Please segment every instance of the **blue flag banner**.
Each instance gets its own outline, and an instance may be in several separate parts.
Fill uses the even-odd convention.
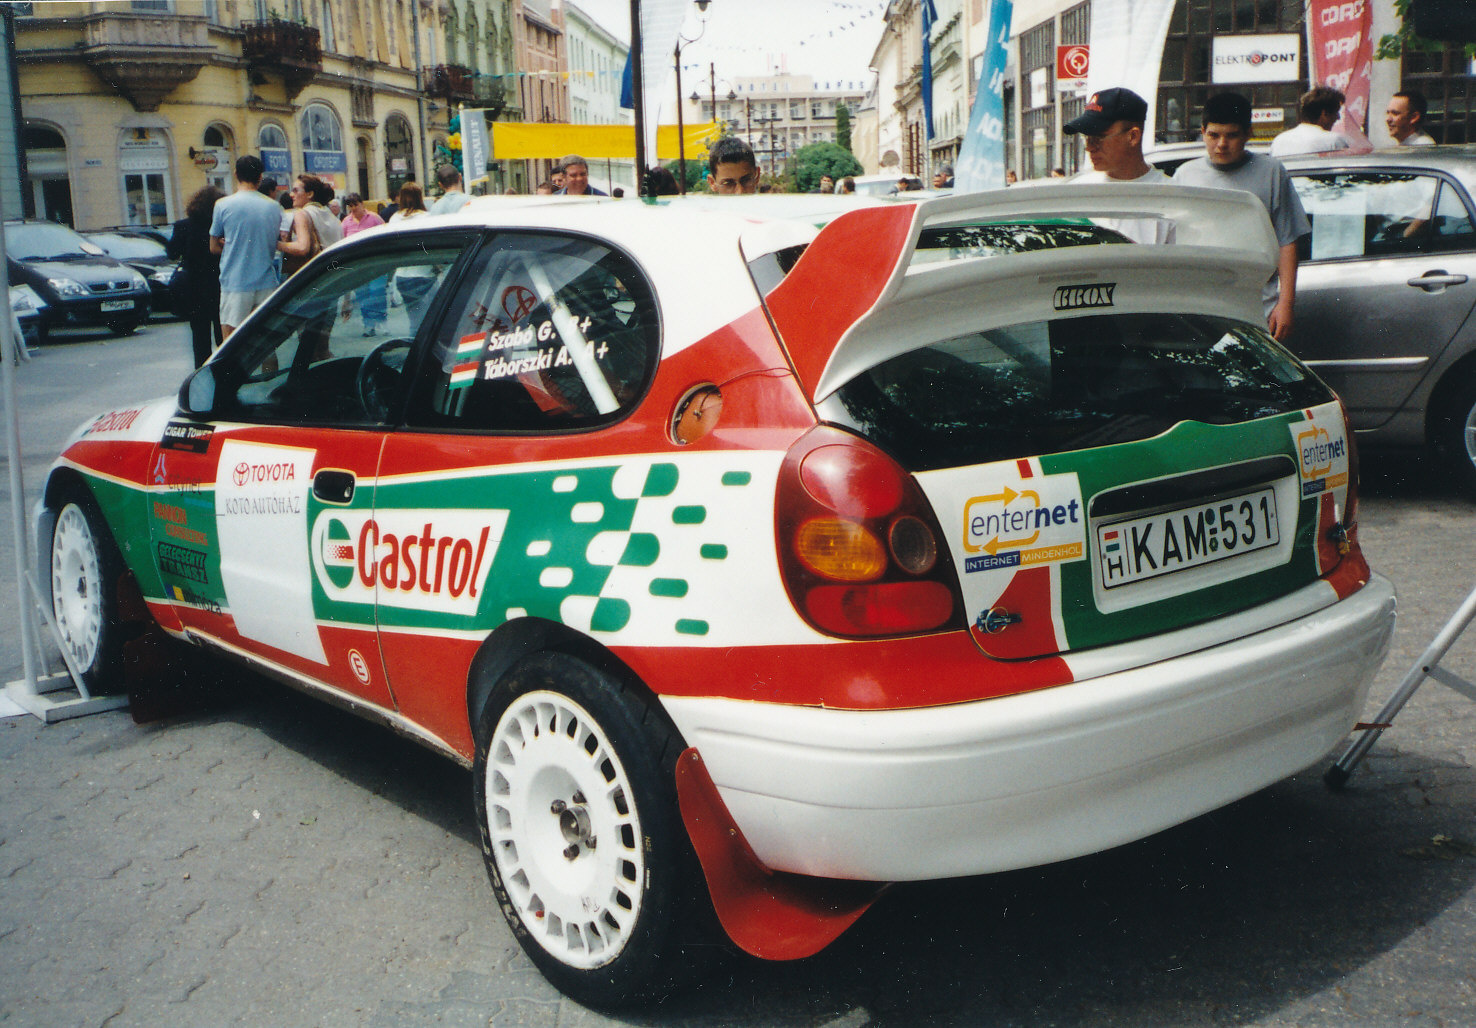
[[[955,169],[955,192],[961,193],[1000,188],[1005,185],[1005,163],[1003,89],[1005,80],[1013,5],[1011,0],[991,0],[987,40],[977,91]]]
[[[930,141],[934,138],[933,99],[933,80],[931,54],[931,32],[938,18],[934,0],[925,0],[921,3],[922,25],[922,52],[921,91],[924,111],[926,139]]]
[[[628,50],[622,78],[619,106],[624,109],[634,109],[633,83],[633,54]]]

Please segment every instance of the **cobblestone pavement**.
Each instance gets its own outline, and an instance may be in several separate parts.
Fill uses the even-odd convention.
[[[781,966],[730,957],[688,992],[655,1009],[611,1020],[560,998],[525,960],[495,910],[476,843],[468,773],[392,733],[257,678],[212,674],[215,699],[202,709],[140,726],[121,711],[44,728],[30,716],[0,721],[0,1023],[23,1025],[773,1025],[777,1026],[1052,1025],[1476,1026],[1476,705],[1431,682],[1422,689],[1340,795],[1323,789],[1320,766],[1221,811],[1128,847],[1048,868],[894,889],[849,933],[818,958]],[[1400,588],[1401,623],[1368,707],[1371,715],[1473,584],[1473,508],[1416,461],[1366,459],[1363,535],[1372,563]],[[47,376],[71,362],[147,361],[154,337],[185,347],[176,325],[104,351],[91,342],[43,354]],[[1446,666],[1476,679],[1476,633],[1456,646]],[[25,403],[60,404],[33,364]],[[0,605],[7,637],[14,636],[13,590]]]

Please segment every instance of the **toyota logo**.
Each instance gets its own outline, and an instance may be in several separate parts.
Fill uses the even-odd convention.
[[[233,476],[234,481],[237,486],[244,486],[248,480],[250,469],[248,462],[242,461],[237,464],[234,469]]]

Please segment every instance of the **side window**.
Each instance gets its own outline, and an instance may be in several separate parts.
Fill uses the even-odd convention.
[[[659,360],[660,334],[655,299],[643,275],[626,256],[589,239],[533,234],[503,234],[485,248],[478,268],[468,274],[445,319],[412,405],[411,424],[438,428],[557,432],[587,427],[618,419],[641,398]]]
[[[1293,180],[1312,225],[1310,244],[1303,243],[1303,259],[1315,260],[1367,257],[1385,257],[1425,252],[1438,247],[1438,236],[1433,216],[1439,180],[1431,176],[1409,173],[1373,171],[1358,173],[1296,175]]]
[[[1435,217],[1432,223],[1432,234],[1435,246],[1442,250],[1469,249],[1476,248],[1476,229],[1473,225],[1469,211],[1457,190],[1446,182],[1441,188],[1435,211]]]
[[[214,362],[224,402],[217,405],[217,416],[254,422],[354,425],[382,425],[401,407],[407,382],[404,368],[427,308],[469,239],[460,237],[449,243],[443,237],[430,244],[365,254],[317,265],[298,274],[314,276],[292,295],[270,301],[271,307],[243,333],[239,331]]]

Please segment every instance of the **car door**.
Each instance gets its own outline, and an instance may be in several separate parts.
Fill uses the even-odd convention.
[[[506,232],[488,241],[459,284],[422,363],[403,428],[387,437],[371,531],[365,530],[361,551],[374,567],[384,665],[404,716],[447,740],[467,737],[466,692],[469,665],[486,635],[505,622],[520,619],[610,627],[617,604],[600,594],[618,559],[591,555],[627,545],[637,495],[621,494],[624,476],[644,475],[651,458],[633,460],[624,454],[662,447],[661,426],[647,434],[625,417],[639,401],[656,370],[660,341],[654,294],[632,260],[591,238],[551,232]]]
[[[400,410],[405,366],[435,291],[425,290],[416,304],[395,284],[402,273],[421,274],[432,286],[455,265],[464,237],[428,247],[421,239],[391,236],[382,245],[356,248],[336,260],[315,262],[259,309],[187,387],[183,404],[191,414],[173,420],[154,458],[155,501],[151,528],[158,567],[186,629],[288,674],[392,709],[395,703],[380,660],[374,613],[374,581],[361,572],[359,529],[372,518],[377,468],[388,425]]]
[[[1304,240],[1291,347],[1345,399],[1356,430],[1379,428],[1398,410],[1438,360],[1476,304],[1476,236],[1466,197],[1450,178],[1407,168],[1293,171],[1293,179],[1313,226],[1310,239]]]

